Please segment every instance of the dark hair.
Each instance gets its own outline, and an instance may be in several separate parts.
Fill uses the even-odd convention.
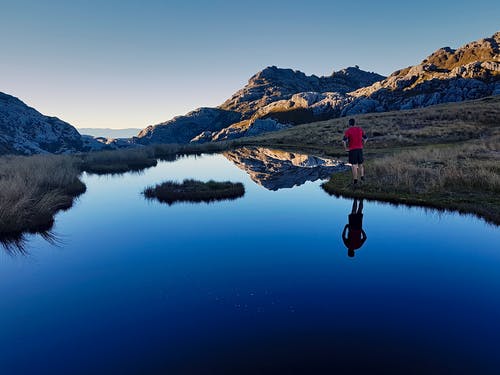
[[[356,119],[352,118],[350,119],[349,120],[349,126],[353,126],[355,124],[355,120]]]

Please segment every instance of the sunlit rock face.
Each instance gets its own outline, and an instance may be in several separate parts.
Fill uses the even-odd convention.
[[[223,109],[236,111],[242,114],[243,119],[251,118],[259,109],[273,102],[290,99],[295,94],[309,92],[319,93],[332,92],[343,94],[372,84],[383,79],[385,77],[375,73],[363,71],[357,67],[349,67],[333,73],[329,76],[319,77],[314,75],[308,76],[302,72],[296,70],[279,68],[275,66],[271,66],[257,73],[249,79],[248,84],[236,93],[219,107]]]
[[[58,154],[75,152],[82,150],[82,141],[79,132],[71,125],[55,117],[45,116],[33,108],[28,106],[16,97],[0,92],[0,154],[23,154],[27,155],[45,153],[54,153]]]
[[[423,60],[420,64],[396,71],[385,79],[368,86],[349,93],[353,99],[342,109],[342,115],[351,115],[360,113],[385,111],[418,108],[443,103],[477,99],[491,95],[498,95],[500,91],[500,31],[490,37],[469,43],[455,50],[447,47],[438,50]]]
[[[241,169],[247,172],[253,181],[269,190],[276,190],[284,188],[289,188],[303,184],[308,181],[315,181],[319,179],[328,179],[332,173],[342,171],[346,169],[344,163],[337,160],[308,155],[264,148],[241,148],[236,150],[224,153],[225,157]]]

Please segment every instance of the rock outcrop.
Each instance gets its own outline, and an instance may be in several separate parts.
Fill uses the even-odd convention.
[[[342,115],[350,115],[360,113],[418,108],[443,103],[477,99],[491,95],[497,95],[500,91],[500,31],[491,37],[479,40],[465,45],[455,50],[447,47],[438,50],[423,60],[421,64],[396,71],[387,78],[370,86],[356,90],[348,94],[353,98],[342,110]]]
[[[79,132],[71,125],[55,117],[45,116],[27,105],[17,98],[0,92],[0,154],[23,154],[28,155],[38,153],[54,153],[58,154],[76,152],[82,149],[83,143]]]
[[[308,92],[314,92],[318,93],[333,92],[344,94],[362,87],[365,87],[383,79],[384,77],[378,74],[364,71],[356,67],[351,67],[335,72],[330,76],[324,77],[308,76],[301,72],[290,69],[281,69],[274,66],[264,69],[249,79],[248,84],[219,107],[223,109],[236,111],[242,114],[243,119],[251,118],[258,110],[272,103],[277,101],[290,99],[294,94]]]
[[[217,108],[200,108],[191,112],[184,116],[178,116],[167,122],[152,126],[149,126],[140,132],[134,139],[135,142],[141,144],[166,143],[188,143],[193,140],[194,142],[202,133],[209,132],[217,132],[241,120],[241,114],[237,112],[225,110]]]
[[[247,172],[253,181],[269,190],[276,190],[284,188],[289,188],[303,184],[308,181],[315,181],[319,179],[326,179],[330,177],[332,173],[344,170],[347,168],[343,163],[337,160],[324,158],[308,155],[268,149],[266,148],[241,148],[236,150],[224,153],[225,157],[241,169]]]

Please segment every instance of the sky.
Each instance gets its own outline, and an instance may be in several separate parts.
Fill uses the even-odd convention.
[[[313,0],[195,1],[188,0],[178,1],[78,0],[66,1],[0,0],[0,91],[17,97],[44,114],[58,117],[78,127],[140,128],[165,121],[199,107],[220,105],[236,91],[245,85],[250,77],[267,66],[299,69],[307,74],[328,75],[347,66],[359,65],[361,69],[387,75],[398,69],[419,63],[436,49],[446,46],[455,48],[471,41],[490,36],[500,29],[500,1],[463,1],[457,0],[405,2],[401,1],[317,1]]]

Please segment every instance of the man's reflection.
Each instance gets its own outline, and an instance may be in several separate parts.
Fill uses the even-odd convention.
[[[354,199],[353,203],[352,210],[348,217],[348,224],[346,224],[342,233],[342,238],[345,245],[348,249],[348,257],[354,257],[356,250],[362,247],[367,238],[366,234],[362,228],[362,224],[363,216],[362,212],[363,208],[363,200]]]

